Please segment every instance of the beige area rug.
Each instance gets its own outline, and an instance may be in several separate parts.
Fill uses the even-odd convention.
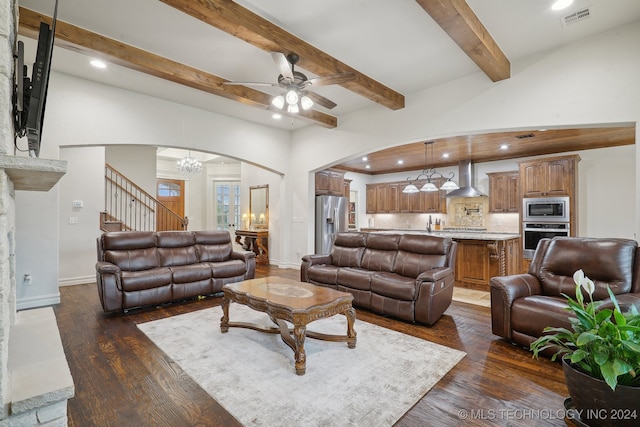
[[[356,320],[357,344],[355,349],[349,349],[346,343],[305,339],[306,375],[295,375],[293,352],[277,334],[269,334],[242,328],[231,328],[225,335],[220,332],[219,324],[222,313],[220,306],[141,324],[139,328],[222,406],[245,426],[391,426],[419,400],[451,369],[464,357],[466,353],[361,321]],[[271,327],[269,317],[233,302],[230,307],[230,320],[256,323]],[[346,333],[346,318],[339,315],[313,322],[306,329],[324,333],[341,334]]]
[[[454,287],[452,300],[456,301],[461,302],[487,307],[491,306],[490,296],[489,292],[465,288],[458,287]]]

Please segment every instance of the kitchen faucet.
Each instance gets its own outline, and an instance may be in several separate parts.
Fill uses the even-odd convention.
[[[432,217],[433,216],[429,215],[429,219],[427,225],[427,230],[430,234],[432,231],[432,227],[431,229],[432,221]]]

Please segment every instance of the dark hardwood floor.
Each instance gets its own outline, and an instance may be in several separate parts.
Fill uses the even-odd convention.
[[[69,425],[73,427],[104,426],[236,426],[240,424],[137,329],[136,324],[219,305],[222,298],[210,298],[137,311],[124,315],[106,315],[101,311],[95,284],[61,287],[61,303],[54,307],[63,344],[75,385],[75,396],[68,403]],[[443,317],[433,327],[411,324],[357,309],[357,321],[365,321],[464,351],[468,355],[452,370],[395,425],[404,426],[510,425],[515,426],[564,425],[563,402],[567,393],[560,364],[546,360],[534,360],[529,351],[500,340],[490,332],[490,309],[454,301]],[[298,270],[259,266],[255,277],[274,275],[298,279]]]

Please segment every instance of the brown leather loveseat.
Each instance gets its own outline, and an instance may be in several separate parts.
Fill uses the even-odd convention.
[[[526,347],[541,335],[545,326],[572,328],[568,318],[566,299],[562,294],[575,298],[575,283],[573,279],[574,272],[580,269],[595,283],[594,300],[601,300],[604,308],[612,306],[606,287],[610,286],[623,311],[633,305],[640,309],[640,266],[639,249],[636,241],[626,239],[604,238],[556,237],[552,239],[543,239],[539,242],[528,273],[501,277],[493,277],[490,282],[491,300],[492,330],[494,334]]]
[[[221,292],[223,284],[255,278],[255,253],[247,251],[234,251],[229,232],[225,231],[126,231],[104,233],[97,241],[97,249],[98,261],[96,265],[97,286],[101,304],[105,312],[126,311],[132,308],[154,305]]]
[[[301,280],[307,282],[349,292],[354,295],[354,305],[412,322],[418,322],[432,325],[438,320],[451,303],[453,289],[455,260],[457,244],[449,238],[444,238],[426,235],[361,233],[359,232],[337,233],[330,255],[307,255],[302,258],[301,271]]]

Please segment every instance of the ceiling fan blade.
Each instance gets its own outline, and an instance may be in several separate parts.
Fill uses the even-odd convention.
[[[274,83],[254,82],[233,82],[229,81],[227,82],[223,82],[223,85],[232,85],[253,86],[263,86],[278,87],[279,85]]]
[[[338,73],[340,74],[335,74],[313,78],[310,79],[304,82],[304,86],[311,86],[316,87],[336,84],[340,84],[346,82],[350,80],[354,77],[354,73]]]
[[[292,82],[294,81],[294,77],[291,65],[284,54],[280,52],[271,52],[272,57],[277,66],[279,71],[282,76]]]
[[[306,92],[305,95],[312,99],[313,102],[325,108],[330,109],[331,109],[337,106],[337,104],[327,98],[323,97],[323,96],[313,92]]]

